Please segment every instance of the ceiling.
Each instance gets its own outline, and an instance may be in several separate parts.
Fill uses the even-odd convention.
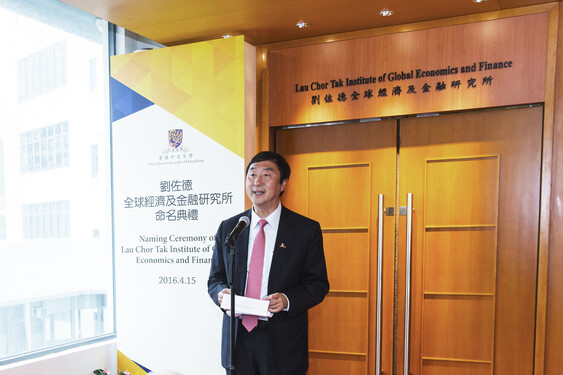
[[[219,38],[224,34],[243,35],[250,44],[258,45],[381,27],[508,9],[537,4],[552,2],[552,0],[488,0],[483,3],[476,3],[472,0],[211,0],[60,0],[66,3],[152,40],[168,46]],[[385,8],[393,10],[395,14],[389,17],[383,17],[378,13]],[[301,30],[295,26],[300,21],[306,21],[311,25]]]

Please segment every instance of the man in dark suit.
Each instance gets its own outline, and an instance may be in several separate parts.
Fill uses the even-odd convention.
[[[217,231],[207,291],[215,304],[220,305],[225,294],[230,294],[230,274],[228,260],[229,247],[225,243],[225,239],[237,224],[241,216],[250,217],[250,226],[243,231],[235,244],[236,248],[236,295],[245,295],[248,271],[254,242],[260,231],[259,219],[266,219],[267,223],[263,227],[265,239],[260,299],[270,300],[268,309],[273,315],[268,320],[260,319],[250,331],[237,317],[236,332],[236,374],[241,375],[305,375],[308,368],[308,325],[307,310],[320,303],[329,290],[321,229],[319,223],[289,210],[281,205],[280,198],[288,182],[291,169],[283,156],[273,152],[261,152],[252,159],[246,169],[246,192],[253,204],[253,208],[222,222]],[[230,360],[230,317],[225,313],[223,317],[221,354],[223,367],[229,372]]]

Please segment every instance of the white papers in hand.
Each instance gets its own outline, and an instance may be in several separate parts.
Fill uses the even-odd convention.
[[[235,312],[237,316],[241,314],[254,315],[260,317],[270,317],[274,315],[268,311],[269,301],[245,297],[236,295],[235,300]],[[231,294],[224,294],[222,299],[221,308],[225,310],[230,311],[231,307],[231,302],[230,298]]]

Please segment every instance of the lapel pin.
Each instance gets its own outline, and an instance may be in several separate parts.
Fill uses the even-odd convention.
[[[281,243],[279,247],[282,248],[284,248],[285,250],[286,246],[285,243]]]

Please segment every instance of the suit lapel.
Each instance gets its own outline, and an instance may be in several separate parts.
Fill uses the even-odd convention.
[[[244,295],[244,291],[246,283],[247,270],[248,254],[248,246],[250,227],[243,229],[236,243],[236,258],[235,262],[237,279],[236,281],[237,283],[236,287],[238,295]],[[250,209],[243,214],[250,218],[251,213]]]
[[[282,210],[280,218],[280,221],[274,247],[274,251],[272,261],[268,283],[268,292],[269,294],[278,289],[276,285],[277,275],[281,275],[288,256],[288,247],[290,246],[291,236],[290,237],[291,229],[291,223],[286,208],[282,206]]]

